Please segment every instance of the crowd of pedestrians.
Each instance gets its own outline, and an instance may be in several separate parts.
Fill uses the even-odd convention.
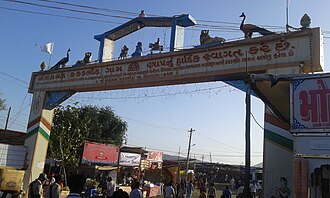
[[[30,183],[29,188],[28,198],[60,198],[62,187],[63,189],[63,181],[61,176],[57,175],[51,175],[47,178],[47,174],[41,173],[35,180]],[[217,191],[213,182],[199,181],[197,187],[199,190],[199,198],[214,198],[218,197],[223,198],[232,198],[232,193],[231,189],[235,189],[237,187],[236,197],[240,198],[243,197],[243,193],[244,189],[243,185],[236,186],[235,181],[232,179],[222,192],[218,192],[221,195],[217,195]],[[142,198],[143,194],[141,189],[140,182],[134,180],[131,184],[131,189],[130,193],[126,192],[122,189],[119,188],[109,175],[106,180],[105,189],[100,197],[107,198]],[[172,181],[168,182],[163,191],[164,198],[192,198],[193,192],[195,191],[195,186],[193,180],[186,182],[184,180],[177,184]],[[86,189],[85,183],[88,179],[81,175],[77,174],[73,174],[68,177],[68,186],[70,190],[70,194],[66,198],[95,197],[94,194],[89,194],[83,193]],[[251,198],[255,198],[257,193],[256,183],[250,183]],[[193,194],[197,194],[197,191]]]
[[[110,176],[106,180],[106,188],[103,193],[104,194],[97,195],[90,193],[87,197],[85,192],[86,187],[85,182],[91,179],[87,178],[87,180],[83,175],[77,174],[73,174],[68,177],[68,186],[71,192],[65,198],[84,198],[91,197],[114,198],[142,198],[143,196],[141,189],[140,182],[134,180],[131,184],[131,189],[130,194],[122,189],[116,187],[115,183]],[[44,173],[40,173],[40,175],[33,181],[29,185],[28,198],[60,198],[63,187],[62,176],[48,176]],[[174,188],[170,197],[170,198],[174,198],[175,196]],[[168,191],[170,195],[172,192]]]

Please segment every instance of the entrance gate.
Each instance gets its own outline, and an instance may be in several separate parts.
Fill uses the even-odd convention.
[[[37,177],[44,167],[53,116],[53,108],[75,93],[81,92],[122,89],[181,84],[216,81],[244,80],[251,75],[272,73],[281,74],[295,74],[322,71],[323,63],[321,34],[319,27],[296,32],[273,35],[236,41],[215,45],[203,46],[164,53],[107,62],[103,62],[77,67],[71,67],[49,71],[36,72],[32,74],[29,90],[33,95],[25,144],[28,148],[26,167],[27,171],[25,175],[23,186],[25,191],[31,180]],[[272,110],[272,116],[276,116],[285,122],[289,122],[289,102],[282,98],[282,93],[289,94],[288,90],[284,89],[277,78],[252,78],[259,82],[257,87],[254,81],[248,81],[256,92],[263,92],[261,97]],[[278,168],[286,175],[293,175],[289,171],[292,167],[292,163],[286,164],[278,164],[279,167],[272,167],[271,159],[283,154],[276,146],[265,141],[264,166],[266,173],[271,175],[273,179],[277,179],[276,174]],[[272,128],[269,132],[277,134],[277,129]],[[272,119],[267,116],[266,123]],[[284,165],[288,171],[282,171]],[[272,146],[276,148],[269,150]],[[102,51],[103,56],[106,51]],[[288,130],[283,130],[288,134]],[[293,154],[289,152],[287,155]]]

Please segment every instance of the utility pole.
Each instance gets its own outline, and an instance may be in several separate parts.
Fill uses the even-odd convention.
[[[250,85],[248,82],[246,85],[247,88],[246,93],[246,101],[245,99],[246,105],[246,110],[245,137],[246,141],[245,155],[245,169],[244,188],[244,198],[249,198],[250,196],[250,191],[249,187],[250,183],[250,157],[251,159],[250,152],[250,122],[251,104],[251,90]]]
[[[289,32],[289,4],[290,0],[287,0],[286,3],[286,31]]]
[[[188,151],[187,156],[186,171],[186,181],[187,179],[187,174],[189,167],[189,158],[191,146],[192,132],[194,131],[196,131],[191,128],[191,129],[187,131],[191,134],[189,136]]]
[[[210,161],[212,164],[212,159],[211,152],[210,153]]]
[[[5,131],[7,131],[7,128],[10,115],[11,109],[11,107],[9,107],[9,108],[6,121],[5,126]]]

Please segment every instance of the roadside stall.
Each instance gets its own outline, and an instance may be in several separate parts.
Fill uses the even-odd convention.
[[[84,150],[82,158],[82,163],[87,164],[93,167],[93,171],[92,177],[90,181],[96,181],[94,182],[88,182],[94,184],[92,185],[87,183],[85,189],[85,196],[88,197],[95,196],[101,194],[106,190],[106,181],[107,177],[112,177],[113,181],[116,181],[117,171],[116,173],[118,160],[119,151],[119,147],[108,144],[103,144],[92,142],[85,142],[84,146]]]
[[[141,163],[141,170],[143,170],[143,174],[145,179],[145,184],[144,182],[143,190],[146,191],[146,196],[149,197],[157,196],[158,195],[162,195],[163,189],[163,183],[161,182],[163,177],[162,171],[163,153],[161,152],[149,151],[146,160],[142,160]]]

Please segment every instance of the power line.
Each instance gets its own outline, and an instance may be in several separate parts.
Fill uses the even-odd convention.
[[[63,5],[67,5],[77,7],[83,8],[92,9],[100,11],[112,12],[116,12],[118,13],[134,16],[136,16],[140,13],[126,11],[118,10],[115,9],[101,8],[90,6],[82,5],[78,4],[74,4],[70,3],[62,2],[50,0],[36,0],[38,1],[45,2],[49,2]]]
[[[243,149],[236,148],[226,144],[220,142],[206,136],[198,132],[195,133],[198,134],[201,136],[202,136],[207,139],[214,142],[215,143],[219,144],[220,145],[228,147],[235,150],[241,151]]]
[[[65,18],[80,20],[96,22],[108,23],[113,24],[123,24],[118,22],[113,22],[104,20],[92,19],[88,18],[76,17],[64,15],[52,14],[40,12],[25,10],[9,8],[4,7],[0,6],[0,9],[8,10],[13,11],[26,13],[33,14],[49,16],[51,16]]]
[[[264,129],[259,122],[258,122],[252,112],[251,115],[256,124],[263,130],[264,130]]]
[[[5,1],[15,3],[24,4],[39,7],[54,9],[59,10],[63,10],[78,13],[88,14],[93,15],[103,16],[116,18],[125,19],[132,19],[134,18],[121,16],[115,15],[111,15],[105,14],[94,12],[85,11],[73,9],[66,8],[54,6],[44,5],[35,3],[27,2],[16,0],[2,0],[0,1]]]
[[[1,0],[4,1],[8,1],[6,2],[25,4],[33,6],[42,7],[52,9],[66,10],[67,11],[79,13],[96,15],[103,16],[111,17],[129,19],[133,19],[130,17],[126,17],[122,16],[114,15],[103,14],[98,12],[92,12],[79,10],[75,9],[71,9],[60,7],[46,5],[28,2],[16,0]],[[56,1],[50,0],[37,0],[37,1],[54,3],[64,5],[73,6],[81,8],[97,10],[97,11],[116,12],[122,14],[134,16],[137,16],[138,13],[120,10],[109,9],[83,5],[78,4],[74,4]],[[210,23],[223,24],[227,24],[236,25],[234,26],[221,26],[205,24],[197,24],[196,26],[204,27],[215,29],[219,29],[225,31],[225,30],[229,32],[234,31],[239,31],[238,27],[240,23],[227,22],[221,21],[200,20],[196,20],[198,21]],[[279,28],[283,29],[285,28],[281,26],[267,25],[262,25],[263,27],[274,28]],[[148,14],[151,16],[160,16],[158,15]],[[93,21],[103,22],[105,21],[94,20]],[[71,18],[78,19],[74,17],[69,17],[67,18]],[[10,9],[12,10],[19,11],[16,9]],[[85,20],[91,20],[89,19],[82,19]],[[34,13],[37,14],[42,14],[40,13]],[[45,14],[47,13],[42,13]],[[55,15],[58,16],[60,15]]]
[[[23,80],[13,76],[4,72],[0,71],[0,73],[6,76],[21,82],[28,85],[29,83]]]

